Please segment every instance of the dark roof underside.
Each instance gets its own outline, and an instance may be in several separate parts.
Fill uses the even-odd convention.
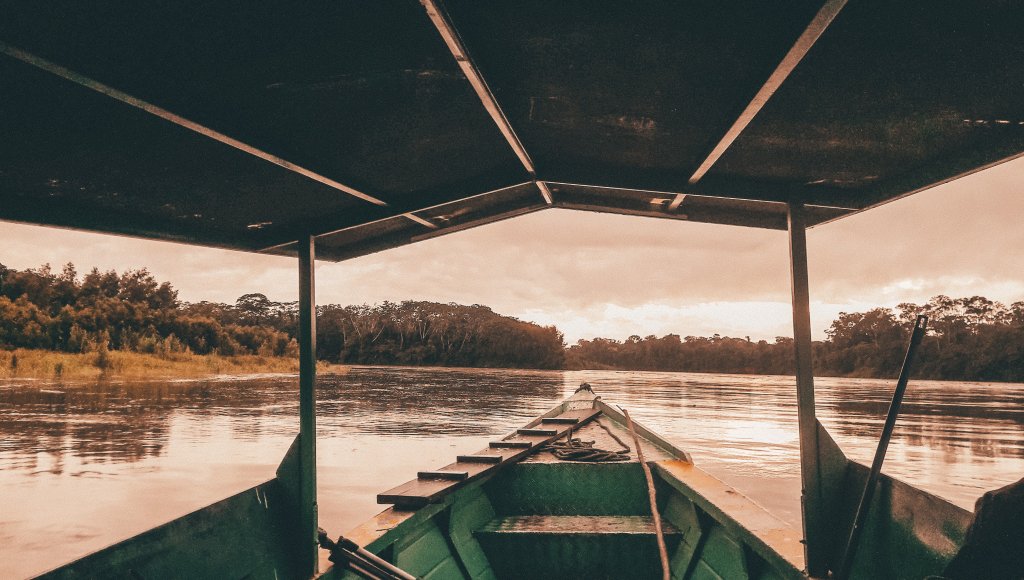
[[[1024,5],[1011,2],[903,2],[660,0],[629,3],[594,0],[357,0],[325,2],[65,1],[0,1],[0,218],[253,251],[286,252],[299,236],[317,234],[320,258],[344,259],[550,207],[779,229],[786,228],[786,202],[807,203],[812,224],[837,219],[1024,153]]]

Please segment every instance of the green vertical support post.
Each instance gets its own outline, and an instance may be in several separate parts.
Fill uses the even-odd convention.
[[[790,248],[792,301],[800,454],[802,491],[801,498],[803,522],[805,560],[808,574],[813,577],[823,577],[827,575],[827,543],[825,513],[819,464],[819,433],[815,407],[810,316],[806,234],[806,217],[804,204],[791,202],[788,206],[788,225]]]
[[[299,241],[299,352],[300,359],[299,392],[300,435],[299,440],[300,490],[302,532],[306,540],[302,542],[301,562],[302,570],[308,570],[312,576],[318,572],[317,531],[318,527],[316,467],[315,384],[316,360],[316,317],[314,264],[315,260],[315,242],[313,236],[304,236]]]

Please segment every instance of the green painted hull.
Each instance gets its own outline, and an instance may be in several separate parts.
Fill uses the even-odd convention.
[[[631,517],[650,521],[643,474],[638,463],[610,465],[569,464],[561,465],[515,465],[488,481],[462,488],[440,505],[424,508],[369,544],[370,549],[415,575],[427,579],[468,578],[661,578],[656,539],[649,525],[629,526]],[[673,578],[804,578],[797,566],[779,555],[757,550],[659,477],[659,508],[669,531],[666,536]],[[547,516],[539,528],[512,531],[501,524],[516,520],[518,515]],[[581,524],[577,529],[558,532],[557,521],[575,519]],[[578,481],[608,482],[600,495],[593,494],[594,485],[577,486]],[[330,571],[325,577],[357,578],[353,574]]]
[[[275,479],[85,557],[40,576],[47,580],[117,578],[134,579],[209,578],[250,578],[254,580],[282,580],[300,577],[295,559],[295,512],[279,479]],[[54,543],[55,551],[60,549],[60,537]]]
[[[436,503],[414,511],[387,510],[351,534],[351,538],[415,575],[427,579],[556,578],[661,578],[661,569],[646,482],[639,462],[585,463],[532,456],[460,488]],[[663,520],[672,578],[803,578],[800,531],[772,516],[718,480],[692,466],[687,454],[638,425],[645,453],[653,468],[658,510]],[[598,400],[592,404],[602,412],[598,420],[621,435],[625,433],[623,416]],[[583,440],[601,436],[597,426],[585,426],[575,434]],[[328,570],[324,578],[356,578],[349,571]],[[569,407],[566,403],[546,415],[553,416]],[[750,528],[764,532],[765,539],[757,536]],[[726,512],[714,502],[727,503]]]

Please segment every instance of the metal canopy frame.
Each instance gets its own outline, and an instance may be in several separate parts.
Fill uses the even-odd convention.
[[[421,0],[431,21],[437,29],[457,63],[474,89],[484,107],[527,172],[531,176],[545,201],[549,206],[554,202],[547,184],[537,179],[537,172],[533,162],[511,125],[507,117],[478,69],[473,63],[458,34],[441,4],[436,0]]]
[[[368,202],[381,206],[387,206],[386,202],[315,172],[208,127],[138,98],[43,58],[7,44],[0,42],[0,53],[77,84],[174,124],[268,162]]]
[[[778,89],[832,22],[848,0],[829,0],[821,9],[806,29],[731,127],[689,179],[689,183],[695,184],[707,173],[739,136]]]
[[[531,1],[513,7],[501,2],[494,6],[496,13],[514,19],[515,35],[494,39],[476,29],[490,30],[497,23],[481,20],[481,8],[463,0],[422,0],[421,6],[410,7],[408,0],[388,0],[363,20],[351,25],[363,28],[377,15],[401,8],[394,26],[417,31],[415,40],[396,39],[404,59],[414,58],[399,73],[416,73],[415,86],[408,87],[364,75],[377,73],[373,63],[342,66],[365,76],[333,78],[310,87],[317,91],[337,85],[357,92],[369,83],[383,83],[380,90],[392,89],[395,99],[408,99],[400,107],[441,106],[430,100],[432,94],[444,94],[444,104],[456,97],[463,100],[449,113],[463,115],[470,111],[465,95],[471,95],[481,119],[485,119],[490,129],[475,123],[473,136],[459,146],[480,148],[473,140],[495,130],[501,146],[491,143],[487,147],[501,147],[515,166],[501,165],[503,171],[519,173],[457,185],[433,182],[414,195],[399,196],[357,178],[353,182],[343,171],[309,158],[308,150],[237,133],[237,120],[225,123],[210,122],[211,109],[200,102],[204,89],[192,89],[180,79],[161,80],[154,72],[137,82],[115,63],[110,65],[111,51],[102,46],[90,54],[90,32],[67,28],[90,9],[62,5],[63,21],[56,26],[34,26],[45,14],[28,2],[12,0],[6,4],[12,16],[9,24],[0,24],[0,65],[11,73],[12,85],[47,82],[11,65],[15,62],[74,85],[196,135],[294,175],[294,180],[282,186],[290,191],[305,181],[311,189],[323,185],[319,193],[297,203],[252,203],[246,213],[253,215],[240,224],[229,224],[222,215],[199,216],[210,209],[199,195],[184,194],[183,203],[194,207],[181,207],[174,201],[154,199],[150,203],[145,196],[158,195],[155,188],[127,204],[121,188],[131,184],[104,183],[100,174],[77,190],[51,192],[53,184],[30,182],[34,180],[63,182],[65,177],[35,173],[0,178],[0,194],[8,197],[0,209],[0,218],[26,222],[119,233],[238,249],[295,255],[298,240],[308,233],[319,237],[322,260],[341,260],[415,241],[425,235],[433,237],[544,208],[560,208],[785,230],[785,204],[796,201],[807,206],[807,227],[826,223],[947,181],[1019,156],[1024,150],[1024,137],[1013,132],[1021,121],[1003,119],[1002,103],[1017,102],[1013,88],[1002,87],[999,95],[985,102],[983,89],[963,93],[972,100],[962,100],[965,119],[943,118],[925,119],[925,123],[947,123],[961,127],[953,132],[943,124],[941,136],[961,149],[935,147],[926,164],[912,167],[906,176],[896,176],[884,184],[872,182],[869,175],[865,181],[845,184],[842,175],[801,183],[787,182],[772,175],[771,171],[748,175],[734,169],[739,160],[766,161],[750,157],[764,135],[764,127],[774,127],[789,121],[785,116],[800,99],[829,97],[828,91],[817,94],[816,76],[832,74],[829,60],[843,53],[835,47],[836,39],[857,38],[855,31],[867,26],[892,26],[892,22],[916,13],[910,8],[896,8],[897,15],[880,14],[885,7],[856,6],[852,17],[844,0],[811,0],[763,10],[789,14],[786,31],[769,30],[771,23],[763,23],[767,41],[751,40],[754,46],[767,43],[757,55],[762,64],[749,66],[741,83],[729,86],[727,98],[734,101],[735,113],[715,136],[708,127],[709,142],[705,153],[688,168],[689,160],[679,157],[677,171],[635,160],[631,176],[617,177],[614,168],[572,176],[575,169],[557,166],[547,149],[537,150],[537,135],[560,131],[566,135],[580,129],[582,121],[593,122],[596,132],[586,134],[607,149],[636,143],[637,151],[624,154],[636,156],[653,129],[659,150],[671,150],[672,144],[687,127],[671,126],[671,117],[664,120],[645,117],[641,106],[636,113],[625,110],[620,117],[596,116],[599,111],[575,117],[571,107],[588,105],[566,97],[566,90],[591,91],[595,88],[580,83],[577,72],[565,71],[576,76],[568,80],[537,73],[534,78],[520,79],[501,68],[507,61],[495,60],[494,54],[502,54],[503,43],[512,42],[518,59],[524,50],[533,50],[546,43],[563,53],[578,49],[572,42],[599,42],[613,20],[630,29],[643,50],[652,50],[637,36],[653,26],[654,34],[668,34],[640,10],[635,13],[637,23],[621,22],[621,6],[609,0],[587,6],[601,16],[578,13],[579,23],[568,22],[568,39],[550,37],[543,21],[547,15],[572,13],[562,5]],[[680,18],[669,26],[679,26],[678,35],[661,37],[667,54],[689,58],[686,35],[700,35],[700,26],[751,26],[735,20],[758,12],[749,6],[722,5],[716,9],[729,17],[715,18],[712,11],[653,0],[647,10],[656,18]],[[361,241],[342,247],[335,232],[354,229],[394,218],[403,225],[403,233],[369,243]],[[264,86],[260,95],[232,94],[224,99],[247,98],[255,103],[247,113],[268,114],[277,101],[263,102],[306,90],[298,80]],[[505,201],[487,201],[487,195],[523,182],[525,177],[540,196],[517,198],[513,208]],[[453,223],[435,220],[429,210],[440,205],[456,205],[463,213],[472,213],[476,218]],[[524,117],[522,95],[508,89],[520,80],[530,86],[531,113],[534,99],[541,108],[536,119]],[[129,31],[111,41],[126,59],[141,59],[127,52],[132,46],[116,44],[141,41]],[[430,134],[413,136],[415,147],[443,150],[445,144]],[[1016,71],[1002,53],[986,79]],[[68,103],[81,101],[88,105],[82,112],[92,114],[99,110],[83,94],[70,92],[60,98]],[[528,63],[552,68],[560,58],[536,51],[526,56],[537,61]],[[785,138],[800,142],[804,136],[815,138],[814,130],[823,131],[830,125],[809,129],[796,128]],[[349,197],[357,203],[338,205],[335,197],[334,207],[321,207],[330,191]],[[154,85],[177,91],[169,99],[153,98]],[[968,34],[978,34],[979,23],[961,20],[957,26]],[[595,95],[619,108],[630,104],[616,96]],[[982,6],[979,11],[997,15],[1000,10],[1014,10],[995,4]],[[580,53],[564,54],[577,69],[582,65],[578,58],[587,54],[587,48]],[[691,58],[715,58],[714,46],[706,52],[695,51]],[[964,55],[962,66],[975,63],[982,53]],[[952,172],[935,171],[930,165],[946,161]],[[297,17],[291,26],[316,25],[315,21]],[[669,116],[686,103],[670,109],[662,105],[657,114]],[[126,121],[99,116],[92,122],[109,124]],[[389,172],[389,167],[371,159],[373,171]],[[998,35],[992,35],[975,44],[1000,42]],[[246,20],[242,28],[267,24],[263,21]],[[560,125],[553,115],[566,112],[566,124]],[[217,15],[217,8],[200,8],[196,12]],[[338,135],[338,147],[346,149],[346,135]],[[612,77],[608,91],[623,90]],[[652,193],[646,200],[636,200],[635,192]],[[15,103],[23,94],[0,95]],[[747,35],[727,40],[733,43],[748,42]],[[672,70],[652,69],[649,74],[672,74]],[[872,117],[854,117],[853,122],[872,122]],[[364,43],[356,47],[377,59]],[[355,7],[330,8],[334,11],[363,10]],[[647,171],[647,177],[635,180],[636,171]],[[69,39],[57,39],[62,25]],[[738,52],[724,57],[740,58],[747,53]],[[416,51],[428,53],[416,63]],[[24,112],[17,107],[7,114],[11,116]],[[876,22],[871,20],[873,10],[880,13]],[[137,170],[130,164],[117,171]],[[669,95],[657,102],[670,101],[676,95]],[[631,73],[644,75],[647,69],[638,69]],[[798,20],[805,17],[808,21],[796,28]],[[240,90],[236,82],[225,89]],[[929,14],[944,14],[938,7]],[[574,0],[566,0],[565,6],[574,6]],[[268,13],[287,7],[267,8]],[[618,71],[598,71],[601,76]],[[784,105],[775,104],[782,94]],[[864,77],[866,71],[850,71]],[[80,112],[71,107],[69,116]],[[693,82],[678,78],[671,82]],[[139,166],[139,170],[151,171],[149,167]],[[272,58],[262,54],[252,58]],[[392,97],[384,91],[380,98]],[[289,109],[289,115],[302,114]],[[833,122],[827,116],[822,123]],[[91,34],[103,35],[102,29]],[[730,44],[720,48],[735,49]],[[451,59],[443,64],[437,59]],[[260,65],[254,60],[249,67]],[[862,147],[858,142],[848,146]],[[824,42],[826,49],[817,48]],[[247,183],[243,187],[259,186]],[[697,15],[699,24],[692,22]]]

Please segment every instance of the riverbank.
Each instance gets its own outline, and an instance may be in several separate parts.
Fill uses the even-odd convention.
[[[298,361],[297,357],[285,357],[250,355],[223,356],[214,354],[200,355],[189,353],[174,353],[162,355],[120,351],[108,351],[104,353],[68,353],[43,350],[17,349],[12,351],[0,351],[0,378],[25,378],[85,380],[103,378],[194,378],[226,374],[280,373],[298,373]],[[318,363],[318,372],[337,374],[345,372],[349,368],[342,365]]]

